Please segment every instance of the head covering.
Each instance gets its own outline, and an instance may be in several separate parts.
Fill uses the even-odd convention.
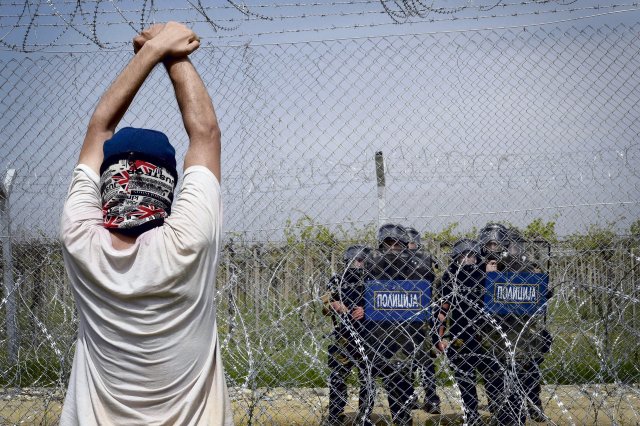
[[[411,227],[406,227],[406,231],[409,238],[409,242],[416,243],[414,244],[420,245],[421,243],[421,238],[420,234],[415,228]]]
[[[161,225],[170,212],[174,191],[177,181],[175,150],[164,133],[153,130],[126,127],[118,131],[104,145],[104,160],[100,169],[101,176],[100,183],[104,227],[131,235],[138,235],[154,227]]]
[[[466,253],[470,253],[474,255],[479,256],[480,252],[477,241],[467,238],[463,238],[457,241],[456,241],[450,254],[450,255],[454,260]]]
[[[343,259],[344,263],[348,265],[352,264],[352,261],[355,260],[364,261],[370,254],[372,250],[368,247],[363,245],[353,245],[348,247],[345,251],[343,255]]]

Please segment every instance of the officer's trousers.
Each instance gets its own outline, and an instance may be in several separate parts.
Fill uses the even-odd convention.
[[[528,363],[527,368],[527,376],[524,383],[529,405],[530,404],[537,407],[541,407],[542,403],[540,395],[541,393],[541,379],[542,381],[540,365],[544,360],[544,358],[540,356],[535,358]]]
[[[451,363],[456,381],[461,393],[466,418],[471,425],[479,419],[476,369],[485,380],[485,389],[489,403],[489,409],[494,413],[498,411],[498,407],[502,395],[501,390],[502,382],[497,378],[501,368],[492,357],[488,356],[480,344],[474,338],[466,342],[456,341],[459,345],[454,344],[448,348],[447,355]]]
[[[333,344],[329,346],[328,366],[330,370],[329,383],[329,421],[337,422],[344,410],[348,399],[347,379],[354,367],[358,368],[359,394],[359,412],[358,419],[365,418],[369,417],[364,415],[364,411],[371,405],[369,393],[371,390],[371,386],[367,384],[366,379],[367,373],[361,360],[360,354],[353,348],[349,349],[339,345]]]
[[[366,397],[368,397],[368,403],[366,408],[363,412],[364,417],[368,419],[373,409],[375,397],[374,378],[381,378],[388,397],[388,401],[393,424],[399,426],[409,426],[413,425],[411,411],[414,399],[410,365],[405,363],[395,362],[391,362],[387,359],[373,358],[371,364],[366,364],[368,376],[364,380],[369,387]]]
[[[414,369],[420,369],[420,385],[424,388],[425,396],[425,402],[439,403],[440,401],[436,391],[435,363],[433,358],[430,356],[429,352],[423,349],[418,352],[418,356],[416,360],[416,364]]]
[[[386,390],[393,423],[398,426],[407,426],[412,424],[411,411],[415,400],[412,376],[416,363],[417,348],[421,347],[424,342],[424,323],[416,321],[417,322],[382,322],[369,325],[367,336],[367,356],[365,364],[368,370],[367,383],[373,383],[373,378],[380,378]],[[373,398],[371,398],[367,414],[370,414],[373,407]],[[373,391],[368,396],[373,397]]]
[[[498,363],[500,367],[497,375],[492,373],[485,379],[491,382],[493,386],[500,390],[503,396],[501,405],[496,415],[497,424],[501,426],[522,426],[525,424],[527,415],[527,398],[529,391],[534,388],[533,384],[536,383],[532,379],[532,372],[535,365],[532,361],[518,360],[514,362],[505,358],[500,358]]]

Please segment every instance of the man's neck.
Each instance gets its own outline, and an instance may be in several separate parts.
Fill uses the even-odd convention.
[[[127,249],[135,244],[137,237],[135,236],[130,236],[122,234],[117,232],[111,231],[111,239],[113,248],[117,250],[122,250]]]

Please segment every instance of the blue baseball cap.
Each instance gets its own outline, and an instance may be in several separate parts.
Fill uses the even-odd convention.
[[[104,159],[100,169],[101,175],[107,167],[120,160],[132,158],[150,161],[157,165],[165,168],[172,173],[177,179],[175,150],[164,133],[155,130],[129,127],[126,127],[119,130],[108,140],[104,144],[103,150],[104,154]]]

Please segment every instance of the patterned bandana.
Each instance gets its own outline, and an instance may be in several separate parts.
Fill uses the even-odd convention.
[[[110,165],[105,165],[102,172],[100,182],[104,226],[108,229],[116,229],[121,233],[138,235],[154,227],[161,225],[170,212],[176,180],[175,172],[145,160],[131,158],[117,161]]]

